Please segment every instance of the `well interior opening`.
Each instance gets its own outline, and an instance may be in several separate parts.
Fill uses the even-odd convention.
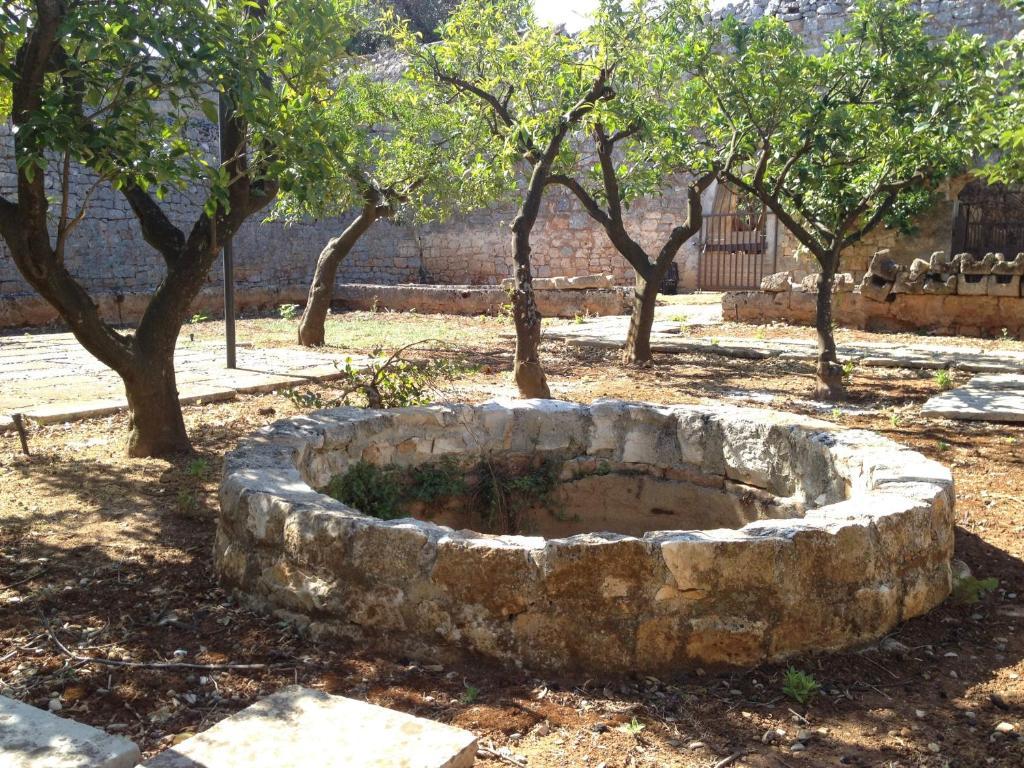
[[[780,497],[764,489],[687,467],[667,467],[588,456],[535,452],[451,458],[408,466],[356,462],[331,480],[323,492],[366,514],[383,519],[411,517],[460,530],[467,529],[489,534],[509,534],[560,538],[583,533],[606,532],[639,537],[650,531],[714,529],[738,529],[755,520],[802,517],[806,504],[794,497]]]

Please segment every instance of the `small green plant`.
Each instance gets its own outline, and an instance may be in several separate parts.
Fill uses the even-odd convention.
[[[611,466],[608,461],[602,460],[598,465],[595,470],[594,474],[599,476],[603,476],[607,475],[611,473]]]
[[[639,737],[642,732],[646,727],[643,723],[639,722],[637,718],[633,717],[630,722],[622,725],[622,730],[627,733],[635,737]]]
[[[964,578],[955,579],[953,587],[952,597],[953,603],[970,605],[978,603],[983,598],[999,587],[999,580],[994,577],[979,580],[971,575]]]
[[[849,360],[844,362],[842,366],[842,375],[844,379],[851,379],[855,370],[856,366],[856,362],[853,360]]]
[[[460,698],[460,702],[464,705],[471,705],[479,698],[480,691],[477,687],[464,683],[464,687],[465,689]]]
[[[396,467],[384,467],[360,461],[350,467],[347,473],[332,478],[326,489],[328,495],[369,515],[386,520],[394,519],[404,516],[401,508],[402,496],[402,489]]]
[[[937,387],[940,391],[947,391],[954,386],[952,377],[950,373],[947,369],[941,369],[935,372],[934,380]]]
[[[902,424],[903,419],[901,415],[897,412],[893,411],[890,415],[890,423],[893,428],[899,428]]]
[[[192,315],[189,321],[190,324],[197,324],[205,322],[211,318],[206,314],[200,312]]]
[[[194,493],[183,489],[178,492],[176,499],[178,510],[182,513],[191,513],[196,511],[197,507],[197,499]]]
[[[320,392],[313,390],[301,390],[291,388],[280,391],[280,394],[291,402],[297,407],[304,410],[311,409],[319,409],[327,407],[328,403]]]
[[[186,473],[191,477],[199,479],[205,477],[208,473],[210,468],[208,460],[202,457],[197,457],[190,461],[186,469]]]
[[[516,533],[522,530],[524,513],[535,507],[546,507],[554,512],[552,495],[559,483],[560,462],[545,458],[538,467],[525,473],[514,473],[506,468],[487,461],[483,462],[484,478],[478,492],[481,516],[490,529],[507,533]]]
[[[413,499],[427,503],[433,502],[439,499],[465,494],[468,488],[463,472],[457,461],[447,455],[438,462],[420,465],[412,468],[409,473],[409,494]]]
[[[813,676],[790,666],[785,673],[782,692],[802,705],[807,704],[820,690],[820,686]]]
[[[936,448],[941,452],[947,452],[950,448],[950,444],[942,440],[938,440],[936,444]]]
[[[278,307],[278,314],[281,319],[286,320],[293,320],[298,316],[299,310],[299,305],[295,304],[283,304]]]
[[[831,409],[831,414],[834,420],[841,420],[843,416],[842,410],[836,406]]]
[[[574,321],[573,319],[574,324],[584,324],[586,319],[582,314],[578,313],[574,315]]]
[[[376,360],[363,367],[356,367],[351,358],[346,358],[340,369],[344,388],[334,404],[352,404],[349,399],[360,394],[369,408],[397,408],[429,404],[435,400],[442,385],[450,383],[465,374],[475,372],[478,368],[458,359],[439,358],[424,362],[416,362],[403,359],[402,354],[412,347],[430,340],[415,342],[395,351],[391,356],[382,361]]]

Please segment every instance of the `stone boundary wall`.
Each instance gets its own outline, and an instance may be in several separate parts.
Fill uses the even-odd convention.
[[[377,222],[339,269],[338,283],[424,283],[492,285],[511,275],[510,225],[515,207],[506,205],[456,216],[448,222],[415,227]],[[107,185],[101,185],[93,196],[88,215],[68,241],[66,267],[103,306],[125,302],[118,297],[142,296],[155,289],[164,272],[162,260],[143,240],[136,221],[123,197]],[[341,232],[348,218],[286,224],[253,219],[245,224],[236,239],[236,280],[240,296],[257,296],[278,286],[307,285],[317,256],[327,240]],[[612,274],[620,285],[632,282],[633,272],[567,191],[556,189],[547,194],[532,242],[536,276]],[[745,20],[776,13],[808,40],[816,40],[842,25],[849,3],[826,0],[745,0],[716,13],[734,12]],[[941,33],[955,26],[996,39],[1008,38],[1022,28],[1018,16],[995,0],[920,0],[920,7],[935,16],[934,30]],[[639,201],[631,207],[630,218],[641,243],[649,247],[662,244],[687,207],[681,186],[671,188],[660,198]],[[951,202],[946,201],[927,217],[923,228],[927,240],[911,247],[917,251],[948,247]],[[33,296],[0,241],[0,300],[15,301]],[[202,189],[171,196],[163,205],[174,223],[187,227],[202,204]],[[10,125],[0,125],[0,193],[11,198],[16,183]],[[696,288],[700,246],[696,237],[677,256],[681,289]],[[191,138],[212,154],[216,150],[217,128],[197,114],[188,128]],[[86,169],[74,166],[70,199],[73,210],[84,198],[95,179]],[[901,248],[902,239],[886,231],[870,242],[871,247]],[[783,236],[776,250],[783,265],[794,259],[795,243]],[[209,276],[210,295],[215,295],[223,280],[218,267]],[[47,180],[51,191],[57,191],[52,173]],[[857,253],[850,258],[866,260],[870,255]],[[846,268],[861,270],[860,262]]]
[[[721,19],[730,14],[748,23],[765,16],[777,16],[782,18],[794,32],[810,42],[821,40],[841,28],[849,10],[855,4],[847,0],[737,0],[713,11],[713,18]],[[1021,26],[1019,16],[999,0],[916,0],[910,4],[915,9],[928,14],[932,17],[928,27],[931,34],[945,34],[955,26],[970,34],[980,34],[990,39],[1005,39],[1011,37]]]
[[[335,305],[342,309],[361,310],[383,310],[472,315],[498,315],[511,301],[503,288],[494,286],[445,286],[345,284],[337,287]],[[625,314],[629,307],[626,290],[617,288],[570,290],[536,290],[535,295],[539,312],[546,317],[571,318],[580,315],[604,316]]]
[[[942,252],[935,252],[928,260],[916,258],[908,268],[890,259],[887,251],[880,251],[873,257],[860,285],[854,288],[852,275],[838,275],[834,287],[833,320],[841,326],[877,332],[924,332],[941,335],[1024,338],[1024,253],[1009,261],[1003,254],[989,254],[979,259],[965,253],[948,260]],[[795,284],[790,273],[783,272],[764,278],[760,291],[732,292],[722,296],[723,318],[728,321],[751,323],[783,322],[804,325],[814,325],[819,275],[811,275]]]
[[[510,298],[500,286],[388,284],[349,283],[336,285],[333,307],[346,310],[383,310],[466,315],[499,315]],[[578,315],[603,316],[627,314],[630,307],[627,288],[613,288],[574,290],[538,290],[535,296],[542,316],[572,318]],[[36,294],[12,298],[0,297],[0,329],[60,324],[60,317],[52,306]],[[262,311],[273,310],[283,304],[305,304],[309,286],[294,285],[266,289],[252,286],[236,292],[237,311]],[[102,318],[116,324],[133,324],[141,318],[151,295],[134,293],[96,296]],[[223,296],[221,287],[211,287],[203,290],[191,306],[191,312],[217,317],[223,314]]]
[[[950,594],[954,511],[953,481],[947,468],[872,432],[845,430],[801,416],[730,406],[664,406],[603,400],[588,406],[549,399],[388,410],[336,409],[280,421],[245,439],[225,459],[214,562],[223,583],[324,640],[339,637],[419,658],[447,661],[477,655],[534,670],[602,675],[673,672],[709,665],[749,666],[810,651],[834,650],[875,640],[904,620],[924,614]],[[380,520],[317,492],[359,460],[408,467],[445,458],[462,461],[522,454],[577,457],[577,464],[619,463],[699,482],[709,490],[734,488],[779,499],[782,514],[754,520],[736,530],[654,531],[638,536],[596,532],[551,539],[520,535],[484,535],[415,519]]]
[[[837,294],[833,309],[833,319],[839,326],[881,333],[923,333],[984,338],[998,338],[1006,335],[1024,340],[1024,299],[988,296],[928,295],[899,294],[884,302],[872,301],[858,292]],[[723,318],[728,322],[761,324],[777,322],[798,325],[814,326],[816,299],[814,292],[797,291],[782,293],[747,291],[725,293],[722,300]]]

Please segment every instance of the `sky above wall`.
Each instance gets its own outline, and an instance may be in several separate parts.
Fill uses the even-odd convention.
[[[535,9],[539,19],[545,22],[555,24],[563,24],[571,31],[577,31],[588,24],[588,17],[598,5],[598,0],[534,0]],[[730,0],[711,0],[711,7],[716,8],[729,4]]]

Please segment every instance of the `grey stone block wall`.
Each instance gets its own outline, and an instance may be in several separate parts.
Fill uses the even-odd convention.
[[[510,224],[515,210],[505,207],[459,215],[448,222],[417,227],[378,223],[368,232],[339,271],[338,282],[390,284],[421,281],[457,284],[495,284],[511,274]],[[88,214],[68,242],[66,266],[93,295],[114,295],[152,292],[164,273],[161,258],[145,243],[125,199],[106,184],[93,192]],[[326,241],[343,230],[346,220],[312,221],[290,226],[277,222],[261,222],[257,216],[245,224],[236,240],[236,278],[239,291],[308,284],[317,255]],[[559,189],[548,195],[533,238],[535,271],[538,276],[608,273],[624,284],[632,279],[632,271],[610,245],[602,230],[591,222],[574,199]],[[768,14],[780,15],[805,37],[813,41],[841,26],[849,3],[830,0],[742,0],[716,14],[732,12],[748,20]],[[920,8],[934,15],[933,29],[938,33],[955,26],[996,39],[1007,38],[1022,28],[1018,17],[995,0],[920,0]],[[656,249],[685,212],[685,194],[677,187],[660,198],[634,204],[631,213],[640,242]],[[34,293],[15,268],[4,244],[0,241],[0,299],[14,299]],[[166,199],[164,207],[174,222],[187,228],[195,218],[205,196],[200,188]],[[13,200],[15,181],[11,127],[0,124],[0,193]],[[696,238],[685,246],[678,259],[682,287],[695,287],[699,246]],[[83,167],[72,168],[71,209],[76,210],[93,185],[94,177]],[[194,139],[212,154],[217,149],[216,127],[200,116],[189,127]],[[210,288],[221,286],[220,268],[215,267],[210,276]],[[51,174],[46,181],[57,197],[57,178]]]

